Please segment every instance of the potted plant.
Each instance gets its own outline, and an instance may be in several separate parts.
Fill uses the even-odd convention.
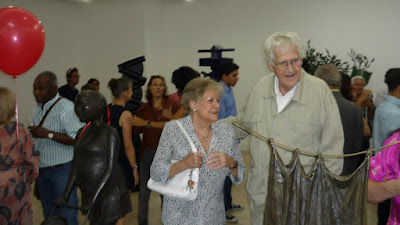
[[[373,73],[366,70],[371,66],[372,62],[374,62],[375,58],[374,58],[370,60],[364,55],[359,53],[357,54],[352,48],[348,54],[353,62],[353,64],[351,76],[352,77],[359,75],[364,77],[366,83],[367,85],[372,74]]]
[[[347,73],[349,69],[349,65],[348,62],[344,62],[335,55],[331,55],[329,51],[325,48],[325,53],[317,52],[316,53],[316,49],[311,46],[311,41],[310,39],[307,43],[307,47],[305,53],[305,57],[303,60],[303,68],[310,74],[314,74],[315,70],[322,65],[327,64],[332,64],[336,66],[339,70],[345,73]]]

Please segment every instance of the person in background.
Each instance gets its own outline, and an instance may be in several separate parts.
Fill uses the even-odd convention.
[[[383,149],[370,159],[370,165],[368,185],[368,202],[375,204],[385,202],[386,204],[382,205],[380,204],[378,210],[378,225],[384,224],[391,225],[395,225],[399,224],[400,218],[400,166],[399,162],[400,152],[400,144],[396,144]],[[383,146],[400,141],[400,130],[397,130],[382,143]]]
[[[352,102],[353,102],[352,91],[351,80],[350,76],[340,71],[342,79],[340,91],[344,98]],[[364,116],[364,113],[363,115],[363,124],[364,130],[363,135],[364,133],[363,139],[363,143],[361,147],[361,151],[366,150],[369,143],[369,140],[372,135],[372,132],[370,128],[370,124],[368,124],[367,120]]]
[[[182,66],[174,71],[172,75],[171,81],[175,86],[177,90],[178,91],[169,95],[169,99],[173,101],[178,105],[181,105],[181,96],[184,88],[189,81],[195,78],[200,77],[200,75],[198,72],[187,66]]]
[[[373,127],[373,120],[375,111],[375,107],[372,100],[373,96],[371,90],[367,89],[364,88],[366,84],[365,81],[364,77],[360,76],[355,76],[351,78],[352,92],[353,101],[356,105],[360,107],[363,112],[363,116],[366,123],[363,127],[368,127],[371,131]],[[369,133],[370,134],[365,134],[363,140],[361,149],[365,150],[370,148],[370,144],[371,134]]]
[[[87,83],[88,84],[90,84],[94,86],[96,91],[99,91],[100,83],[98,80],[99,79],[94,78],[90,78]]]
[[[342,72],[339,73],[341,73],[342,83],[340,90],[340,91],[344,98],[350,101],[352,101],[353,97],[352,98],[352,93],[351,80],[350,76]]]
[[[223,87],[223,93],[222,97],[220,101],[220,105],[218,115],[218,119],[223,119],[229,116],[236,116],[237,112],[235,98],[233,92],[232,87],[234,87],[239,79],[239,66],[233,63],[222,63],[217,67],[217,71],[220,76],[219,84]],[[238,204],[233,204],[232,201],[231,188],[232,190],[232,181],[228,175],[225,180],[224,189],[224,197],[226,220],[228,222],[234,223],[239,222],[237,218],[228,211],[232,210],[242,210],[245,208]]]
[[[392,68],[387,71],[385,75],[385,82],[388,86],[389,94],[386,98],[384,102],[379,106],[377,110],[374,118],[373,137],[374,148],[381,147],[385,139],[389,137],[392,133],[400,128],[400,68]]]
[[[117,129],[121,140],[118,162],[123,171],[125,179],[126,185],[129,191],[133,191],[135,186],[139,183],[139,177],[138,166],[134,146],[132,140],[132,125],[127,121],[133,117],[131,112],[125,109],[125,104],[131,99],[132,95],[132,84],[129,80],[122,78],[116,79],[114,78],[109,81],[108,86],[112,93],[113,97],[113,102],[107,106],[107,109],[104,114],[103,117],[104,122],[108,123]]]
[[[26,128],[19,124],[17,130],[17,122],[11,121],[15,114],[15,95],[8,88],[0,87],[0,161],[1,165],[0,176],[0,191],[1,195],[0,202],[0,224],[16,224],[29,225],[33,224],[33,215],[31,199],[31,185],[37,177],[39,172],[39,152],[35,151],[32,144],[32,140]]]
[[[310,152],[332,155],[342,155],[343,147],[343,130],[337,104],[330,90],[324,81],[308,74],[301,68],[304,51],[301,45],[300,39],[296,33],[290,32],[278,32],[268,37],[264,45],[264,49],[267,66],[273,73],[262,78],[255,86],[251,92],[245,105],[236,117],[229,117],[224,121],[232,123],[236,121],[240,122],[254,131],[265,137],[274,139],[275,141],[294,148],[304,149]],[[269,174],[268,169],[270,165],[270,147],[266,142],[251,135],[250,145],[251,157],[251,164],[246,186],[251,214],[251,225],[264,225],[265,202],[267,195],[268,180]],[[343,167],[343,159],[325,160],[326,167],[333,173],[340,174]],[[306,173],[310,170],[315,161],[314,157],[300,156],[300,160]],[[293,155],[292,153],[278,148],[277,151],[285,165],[289,162]],[[235,128],[239,138],[244,138],[249,134]]]
[[[76,96],[78,95],[79,91],[79,90],[75,88],[78,83],[79,83],[79,79],[80,77],[78,69],[76,67],[69,69],[66,74],[67,84],[63,86],[61,86],[58,90],[60,96],[65,97],[65,98],[70,100],[70,101],[74,102]]]
[[[96,87],[92,84],[88,83],[84,85],[81,87],[81,92],[88,91],[88,90],[92,90],[97,91]]]
[[[139,211],[138,215],[139,225],[148,225],[148,207],[151,190],[147,188],[147,183],[150,177],[150,167],[157,149],[162,130],[166,122],[170,120],[173,114],[178,110],[179,106],[172,101],[168,99],[166,86],[164,77],[157,75],[151,76],[147,85],[146,96],[147,102],[141,105],[133,119],[133,124],[135,127],[135,133],[143,133],[141,153],[140,172],[140,176],[139,207]]]
[[[379,106],[383,101],[384,103],[384,101],[388,95],[388,91],[387,87],[386,87],[379,89],[376,94],[375,103],[374,101],[375,107],[379,107]]]
[[[388,85],[389,94],[386,98],[384,102],[377,108],[374,119],[373,134],[373,142],[374,148],[377,148],[383,146],[383,142],[396,130],[400,129],[400,68],[390,68],[386,73],[384,82]],[[378,209],[378,224],[381,225],[386,224],[387,220],[390,215],[390,199],[389,199],[379,204]]]
[[[362,113],[361,109],[352,102],[344,98],[340,90],[342,83],[342,77],[337,67],[332,64],[326,64],[321,66],[315,71],[314,75],[319,78],[323,80],[327,83],[333,94],[338,105],[339,110],[343,127],[344,139],[343,154],[349,154],[356,153],[362,151],[362,144],[364,133],[363,113]],[[344,165],[343,170],[341,175],[347,175],[351,174],[361,165],[365,158],[365,155],[357,155],[359,156],[345,157],[344,160]]]
[[[75,137],[79,129],[85,125],[81,123],[74,110],[74,103],[60,96],[57,91],[57,78],[55,74],[49,71],[44,71],[37,76],[33,85],[33,93],[37,102],[33,112],[32,119],[33,125],[29,126],[32,137],[37,139],[35,145],[40,153],[39,175],[37,181],[39,187],[40,199],[42,204],[44,217],[48,219],[54,206],[53,202],[62,195],[68,179],[69,174],[71,170],[73,155],[73,146],[75,143]],[[69,225],[78,225],[77,214],[77,210],[64,208],[56,208],[51,216],[61,216],[67,219]],[[75,187],[68,202],[68,206],[78,207],[78,202],[77,191]]]
[[[196,78],[189,82],[182,93],[182,103],[190,115],[179,120],[197,148],[198,152],[191,152],[189,143],[175,121],[168,122],[163,130],[154,160],[151,166],[151,178],[159,182],[165,182],[186,169],[199,168],[198,193],[196,199],[190,201],[164,196],[162,211],[162,224],[205,224],[221,225],[225,224],[225,210],[223,200],[223,188],[226,176],[230,177],[236,186],[243,180],[245,167],[234,130],[230,125],[218,120],[219,100],[221,96],[222,88],[218,83],[208,78]],[[170,163],[173,159],[176,163]]]
[[[364,77],[360,76],[355,76],[351,78],[352,92],[353,102],[363,110],[365,115],[364,115],[370,125],[370,127],[372,127],[372,123],[374,116],[375,111],[375,107],[373,103],[373,98],[372,91],[368,89],[365,89],[365,85],[366,85]]]

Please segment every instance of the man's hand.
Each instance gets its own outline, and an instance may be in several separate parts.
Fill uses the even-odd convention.
[[[372,91],[368,89],[365,89],[359,97],[356,103],[359,106],[364,109],[366,107],[367,107],[373,110],[374,106],[372,99],[373,98]]]
[[[31,125],[33,126],[29,126],[28,128],[32,136],[32,137],[37,138],[48,138],[48,135],[50,131],[42,127],[35,126]]]

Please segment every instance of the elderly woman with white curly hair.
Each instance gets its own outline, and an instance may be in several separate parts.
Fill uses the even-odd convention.
[[[192,152],[188,141],[185,136],[174,121],[169,122],[165,125],[154,160],[151,167],[151,178],[157,181],[166,182],[171,178],[187,169],[195,168],[199,168],[198,194],[195,200],[189,201],[165,196],[163,201],[162,220],[163,224],[216,224],[220,225],[225,224],[225,213],[223,197],[223,189],[225,177],[229,175],[235,185],[239,184],[242,180],[245,172],[245,167],[238,144],[238,140],[232,127],[224,122],[218,121],[219,101],[221,97],[221,86],[216,82],[206,78],[196,78],[189,82],[185,88],[182,95],[182,103],[185,107],[189,115],[179,120],[191,138],[198,150],[196,153]],[[171,164],[171,159],[177,161]]]

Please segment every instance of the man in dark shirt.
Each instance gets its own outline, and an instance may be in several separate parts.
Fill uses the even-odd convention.
[[[77,68],[72,68],[67,71],[66,76],[67,80],[67,84],[59,88],[58,91],[61,96],[66,98],[73,102],[74,102],[76,96],[78,95],[79,91],[74,87],[79,83],[79,79],[80,77],[79,72]]]
[[[348,154],[355,153],[361,151],[362,144],[364,132],[363,114],[360,108],[356,105],[348,100],[344,98],[340,91],[341,85],[341,75],[338,69],[334,65],[330,64],[325,64],[318,68],[315,73],[315,76],[320,78],[326,82],[332,91],[335,98],[337,102],[341,118],[343,128],[344,136],[344,142],[343,153]],[[348,175],[355,171],[361,164],[366,157],[363,155],[357,155],[359,156],[348,157],[344,158],[344,164],[343,168],[342,175]]]

